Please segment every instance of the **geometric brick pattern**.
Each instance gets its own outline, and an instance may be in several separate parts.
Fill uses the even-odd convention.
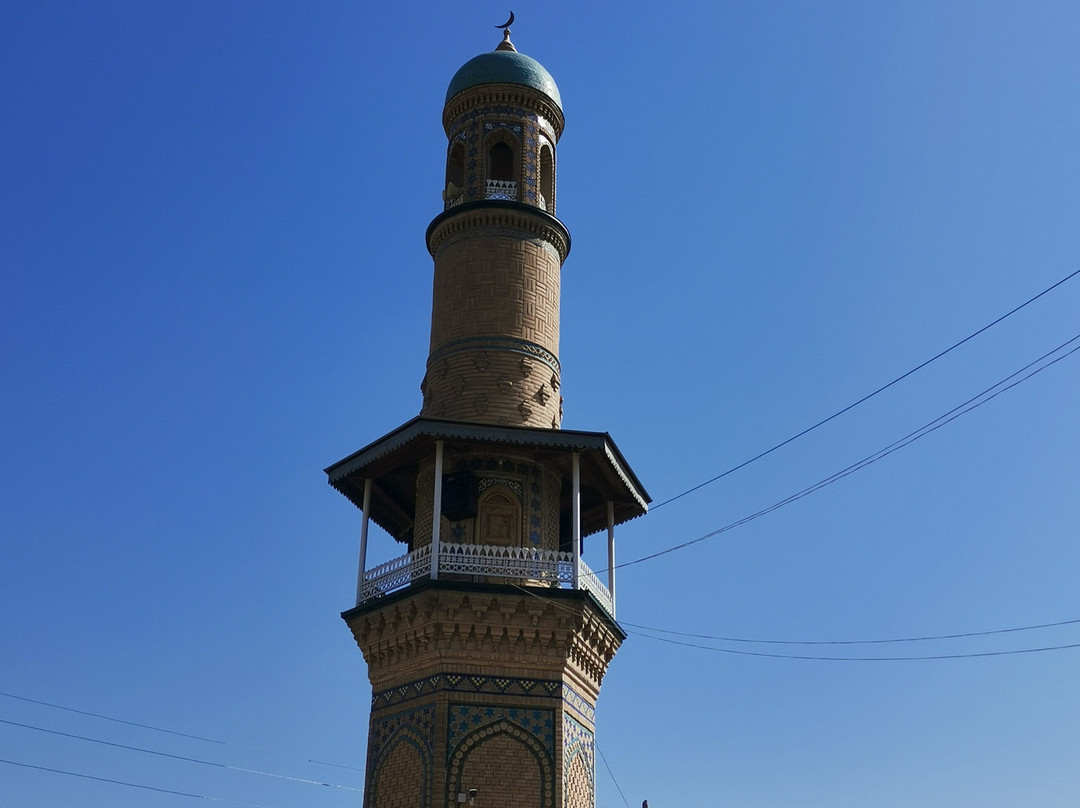
[[[561,257],[547,243],[523,232],[492,235],[479,229],[442,245],[436,253],[429,361],[423,385],[424,401],[421,415],[449,420],[553,428],[560,424],[559,315]]]
[[[559,331],[559,256],[542,244],[519,236],[503,235],[462,239],[441,249],[435,272],[431,346],[433,350],[447,342],[464,337],[485,336],[506,336],[538,344],[557,356]]]
[[[563,721],[563,740],[564,808],[595,808],[595,747],[593,734],[589,729],[568,716]]]
[[[477,789],[479,805],[555,808],[555,767],[551,756],[533,734],[508,719],[500,719],[471,732],[453,749],[447,764],[446,805],[455,805],[458,794]]]
[[[430,805],[430,784],[433,767],[434,707],[430,705],[418,709],[372,720],[369,735],[368,760],[365,804],[382,808],[413,808]]]

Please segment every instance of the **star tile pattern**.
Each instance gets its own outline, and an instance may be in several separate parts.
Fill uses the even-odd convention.
[[[554,711],[550,709],[535,709],[486,705],[452,704],[449,709],[448,728],[448,751],[451,756],[454,750],[468,735],[487,726],[507,722],[514,724],[539,741],[543,749],[552,757],[554,756]]]

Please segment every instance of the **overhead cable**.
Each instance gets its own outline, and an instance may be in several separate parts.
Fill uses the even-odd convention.
[[[594,747],[599,754],[606,769],[621,797],[626,808],[630,808],[629,804],[606,758],[598,744],[594,743]]]
[[[684,632],[641,625],[624,621],[619,621],[622,626],[663,634],[706,640],[755,644],[784,645],[864,645],[909,643],[979,637],[1043,629],[1078,624],[1080,619],[1071,619],[1062,621],[1017,627],[961,633],[884,639],[858,640],[773,640],[753,638],[730,637]]]
[[[243,806],[247,808],[271,808],[273,807],[258,804],[231,800],[199,794],[184,792],[152,786],[90,775],[4,759],[0,759],[0,763],[25,768],[86,779],[161,793],[222,803]]]
[[[828,423],[888,389],[978,336],[1021,310],[1080,273],[1078,269],[993,321],[870,393],[820,421],[766,450],[711,478],[651,507],[653,511],[711,484],[759,460]]]
[[[153,750],[55,730],[8,720],[0,719],[0,723],[63,737],[80,740],[116,748],[132,751],[239,772],[286,780],[293,782],[334,788],[363,793],[363,788],[358,788],[252,769]]]
[[[865,640],[776,640],[721,636],[687,632],[642,625],[622,620],[617,621],[620,626],[640,630],[633,633],[643,636],[650,636],[642,632],[650,632],[697,639],[753,644],[814,646],[819,645],[858,645],[893,644],[981,637],[1022,632],[1080,624],[1080,618],[1038,624],[987,630],[938,635],[929,635],[909,637]],[[568,607],[554,600],[544,598],[532,588],[512,583],[512,587],[553,607],[568,614],[577,614],[576,610]],[[1050,649],[1074,647],[1066,645]],[[662,637],[649,637],[660,641]]]
[[[1033,366],[1080,339],[1078,334],[965,402],[875,453],[772,505],[699,537],[637,559],[615,565],[616,569],[633,566],[686,548],[734,529],[805,497],[854,473],[880,460],[944,426],[963,415],[981,406],[1067,357],[1080,350],[1078,346],[1032,370]],[[1007,384],[1010,380],[1026,372],[1025,376]]]
[[[712,646],[655,636],[635,630],[635,635],[674,645],[734,655],[796,660],[842,662],[890,662],[944,660],[1003,656],[1036,653],[1080,648],[1080,643],[1066,644],[1033,648],[1007,650],[950,654],[874,657],[859,657],[800,655],[753,651]]]
[[[140,723],[78,709],[14,694],[0,691],[0,696],[38,705],[134,727],[145,729],[209,743],[243,749],[264,754],[282,755],[283,753],[274,752],[267,750],[181,732],[147,724]],[[365,771],[361,768],[342,764],[310,759],[304,759],[308,763],[350,769],[356,771]]]

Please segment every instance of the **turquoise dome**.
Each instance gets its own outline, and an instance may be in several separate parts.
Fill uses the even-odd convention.
[[[559,91],[550,73],[537,61],[514,50],[500,49],[479,55],[465,63],[456,73],[450,83],[446,95],[446,103],[463,90],[482,84],[503,83],[520,85],[534,89],[546,95],[561,109],[561,99]]]

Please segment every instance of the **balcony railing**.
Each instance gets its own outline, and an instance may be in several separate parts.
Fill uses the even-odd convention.
[[[517,189],[517,183],[513,181],[506,181],[486,180],[485,199],[518,201]],[[465,202],[467,197],[461,190],[455,187],[456,195],[449,198],[444,191],[443,197],[445,210]],[[548,210],[547,202],[544,196],[538,192],[537,195],[538,199],[537,206],[546,211]]]
[[[516,201],[518,197],[517,190],[517,182],[504,180],[489,180],[486,181],[486,199],[492,199]]]
[[[512,547],[441,542],[439,546],[438,573],[452,575],[480,576],[518,581],[526,585],[574,588],[574,553],[522,547]],[[412,552],[364,571],[357,606],[409,585],[412,581],[431,576],[431,546],[426,545]],[[609,590],[583,562],[579,562],[577,581],[578,588],[589,591],[608,614],[614,617],[614,606]]]

